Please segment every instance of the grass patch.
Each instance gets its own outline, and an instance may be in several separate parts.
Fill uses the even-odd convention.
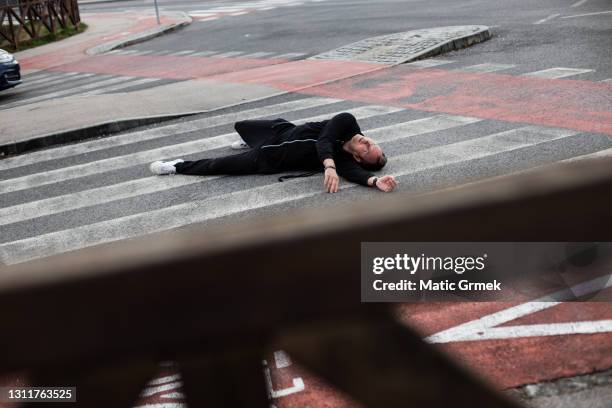
[[[55,33],[50,33],[45,26],[42,26],[39,33],[39,38],[35,39],[30,39],[28,34],[24,30],[20,30],[20,40],[18,48],[12,47],[8,41],[2,41],[0,44],[0,48],[4,49],[7,51],[12,52],[21,51],[64,39],[83,32],[89,27],[85,23],[81,22],[77,27],[70,25],[65,28],[58,28]]]

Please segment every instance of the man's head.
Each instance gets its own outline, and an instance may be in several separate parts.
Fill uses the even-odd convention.
[[[355,134],[349,142],[350,146],[350,151],[357,162],[359,162],[364,169],[372,171],[378,171],[384,167],[387,161],[386,157],[382,150],[372,139],[360,134]]]

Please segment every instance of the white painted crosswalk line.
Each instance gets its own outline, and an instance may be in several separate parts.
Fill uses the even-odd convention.
[[[566,77],[572,76],[595,71],[591,69],[579,69],[569,68],[558,67],[532,72],[523,74],[522,76],[527,76],[540,78],[553,79],[565,78]]]
[[[17,178],[0,181],[0,193],[16,191],[90,175],[126,168],[141,164],[145,164],[156,160],[174,158],[203,152],[209,150],[226,147],[237,139],[234,133],[172,145],[131,154],[104,159],[87,163],[29,175]],[[366,106],[354,110],[363,118],[395,112],[402,109],[379,106]],[[341,111],[294,121],[300,123],[325,119],[341,112]],[[177,133],[183,133],[184,129],[179,128]]]
[[[184,51],[180,51],[169,54],[171,56],[181,56],[191,54],[196,52],[196,50],[182,50]]]
[[[86,96],[97,95],[116,91],[137,86],[146,84],[150,84],[154,82],[162,82],[166,80],[155,78],[142,78],[132,81],[128,81],[113,86],[109,86],[81,94],[81,96]]]
[[[158,178],[152,177],[129,181],[115,185],[101,187],[79,192],[4,208],[0,208],[0,225],[4,225],[75,209],[106,203],[139,195],[163,191],[191,184],[207,182],[218,176],[209,177],[172,177],[162,178],[163,183],[157,183]],[[443,130],[478,122],[480,119],[442,114],[432,117],[414,120],[396,125],[387,126],[370,130],[365,133],[373,137],[380,143],[386,143],[400,138],[405,139],[412,136]],[[225,142],[225,146],[237,139],[235,134],[218,135],[220,145]],[[369,112],[364,109],[357,108],[349,111],[356,116],[362,118]],[[315,117],[300,120],[303,121],[311,121],[319,119]],[[388,112],[383,110],[383,114]]]
[[[458,70],[466,72],[471,72],[486,73],[499,71],[509,69],[515,67],[515,65],[507,64],[487,63],[479,64],[465,67]]]
[[[192,55],[192,56],[203,57],[212,55],[217,53],[217,51],[200,51],[202,52],[197,52],[193,54]]]
[[[95,81],[79,86],[50,93],[16,101],[14,105],[8,105],[11,106],[21,105],[31,102],[38,102],[69,95],[74,95],[78,93],[96,88],[127,81],[132,79],[135,77],[115,77],[103,76],[101,81]]]
[[[214,54],[214,58],[225,58],[234,57],[244,53],[243,51],[230,51],[232,52],[227,52],[215,55]]]
[[[43,82],[30,86],[21,88],[22,91],[35,92],[42,90],[49,90],[54,87],[61,85],[65,85],[69,87],[74,85],[74,83],[91,78],[95,76],[95,74],[77,74],[72,76],[59,78],[53,80],[48,82]],[[36,96],[18,100],[11,104],[5,106],[13,106],[22,102],[28,99],[35,99],[39,97],[37,96]],[[42,97],[47,94],[39,96]]]
[[[220,195],[204,200],[195,201],[65,230],[7,243],[0,245],[0,261],[8,265],[72,250],[172,229],[249,210],[287,203],[318,195],[323,194],[319,179],[295,179],[282,183],[277,183]],[[528,126],[475,139],[427,149],[390,158],[386,171],[399,177],[423,171],[484,158],[497,154],[512,152],[572,136],[578,133],[570,130]],[[341,185],[341,190],[355,188],[353,184],[345,183]],[[402,130],[395,130],[398,139],[402,137]],[[390,128],[387,133],[395,131]]]
[[[338,99],[313,97],[302,99],[225,114],[212,116],[183,123],[167,125],[144,131],[138,131],[111,137],[34,152],[22,156],[8,158],[0,161],[0,170],[52,160],[119,146],[176,134],[184,132],[195,131],[225,124],[230,124],[240,120],[254,119],[304,109],[320,107],[339,102]]]
[[[286,54],[277,55],[272,58],[285,59],[290,59],[295,58],[302,57],[306,55],[305,53],[284,53]]]
[[[274,54],[271,52],[254,52],[256,53],[247,54],[242,56],[242,58],[262,58]]]
[[[58,73],[46,71],[41,71],[43,72],[32,73],[34,74],[24,75],[22,76],[22,80],[27,81],[38,81],[55,75]]]
[[[608,79],[606,79],[600,82],[612,83],[612,78]]]
[[[423,59],[425,60],[421,60],[408,63],[407,65],[412,67],[421,68],[427,68],[454,63],[455,61],[450,60],[436,59]]]
[[[25,89],[31,90],[37,87],[50,87],[50,86],[65,80],[75,81],[79,79],[95,75],[93,74],[87,74],[75,72],[71,72],[69,73],[54,73],[53,77],[48,77],[25,83],[20,86],[20,89],[24,90]]]

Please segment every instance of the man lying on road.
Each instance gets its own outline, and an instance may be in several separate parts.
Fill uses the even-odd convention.
[[[299,170],[310,170],[310,173],[285,176],[278,179],[307,176],[324,170],[324,187],[327,192],[334,193],[339,189],[339,175],[354,183],[377,188],[385,192],[392,192],[397,184],[394,176],[388,175],[377,177],[371,172],[381,170],[388,160],[379,146],[371,139],[363,135],[354,116],[349,113],[340,113],[329,120],[318,122],[311,122],[297,126],[283,119],[267,120],[249,120],[237,122],[234,127],[243,140],[232,144],[233,149],[250,149],[249,151],[234,155],[194,161],[185,161],[181,159],[166,162],[156,161],[150,165],[151,172],[160,175],[172,174],[199,175],[221,175],[269,174]]]

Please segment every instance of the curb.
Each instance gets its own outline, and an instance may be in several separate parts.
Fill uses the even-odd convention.
[[[490,29],[486,28],[473,35],[454,39],[437,46],[423,50],[418,56],[388,65],[382,65],[367,71],[309,85],[289,91],[282,91],[263,97],[206,110],[181,113],[169,115],[152,116],[101,123],[87,127],[74,129],[58,133],[40,136],[29,140],[0,145],[0,158],[11,155],[22,154],[32,150],[104,136],[129,130],[141,126],[149,125],[186,117],[213,112],[286,94],[299,92],[309,88],[328,84],[403,64],[441,54],[447,52],[467,47],[491,38]],[[176,29],[191,22],[191,21],[179,24],[171,29]],[[130,44],[114,45],[114,48],[119,48]],[[148,38],[163,34],[162,32]]]
[[[133,128],[162,122],[206,112],[199,112],[159,116],[155,116],[129,119],[111,122],[105,122],[82,128],[78,128],[57,133],[49,134],[18,142],[13,142],[6,144],[0,146],[0,158],[25,153],[34,150],[62,144],[100,137],[110,134],[122,132]]]
[[[158,115],[136,118],[132,118],[109,122],[103,122],[90,126],[73,129],[57,133],[53,133],[18,142],[11,142],[0,146],[0,160],[6,157],[25,153],[34,150],[51,147],[58,145],[101,137],[126,131],[135,128],[148,125],[161,123],[186,117],[209,113],[238,106],[246,103],[250,103],[275,97],[289,93],[285,91],[280,92],[247,101],[243,101],[218,107],[211,109],[165,115]]]
[[[123,39],[109,42],[101,44],[86,50],[86,54],[91,55],[96,55],[142,42],[165,34],[179,29],[192,23],[192,19],[187,13],[180,12],[184,21],[178,23],[174,23],[151,28],[151,29],[131,35]]]

